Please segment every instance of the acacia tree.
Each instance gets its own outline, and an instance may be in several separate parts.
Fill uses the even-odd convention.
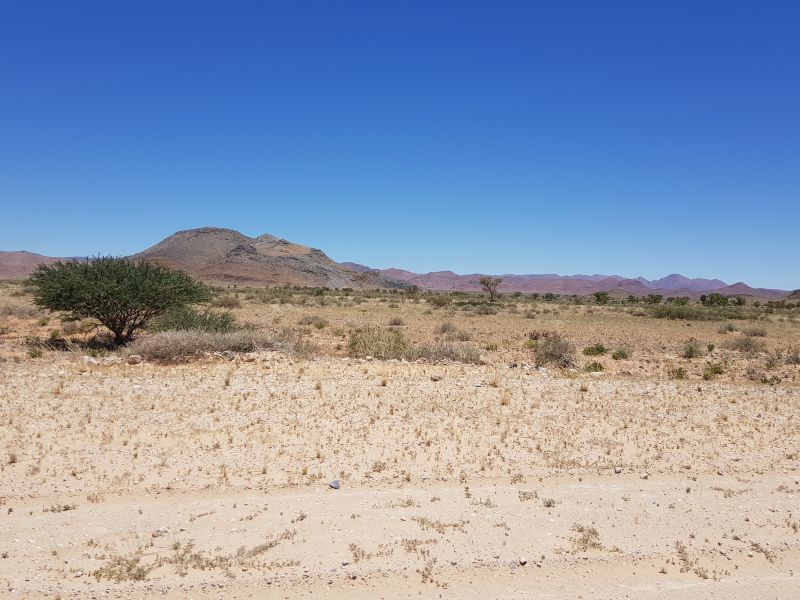
[[[484,291],[486,291],[489,295],[490,302],[494,302],[494,301],[498,295],[497,289],[502,282],[502,278],[485,276],[480,278],[479,282]]]
[[[171,310],[191,304],[210,300],[211,294],[209,289],[183,272],[150,263],[132,261],[126,258],[101,257],[84,262],[72,261],[38,265],[29,282],[34,287],[33,300],[38,307],[64,313],[68,320],[94,318],[114,333],[114,343],[118,345],[129,342],[136,331],[153,318]]]

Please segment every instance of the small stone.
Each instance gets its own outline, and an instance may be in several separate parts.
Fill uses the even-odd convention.
[[[346,561],[342,561],[341,564],[343,567],[349,565],[350,563],[349,561],[345,560]]]
[[[143,362],[143,358],[141,355],[135,354],[131,354],[127,359],[127,363],[130,365],[134,365],[139,364]]]
[[[168,528],[164,527],[160,527],[153,531],[153,533],[151,534],[153,538],[156,538],[161,537],[165,535],[169,532]]]
[[[94,358],[90,356],[83,356],[82,359],[84,363],[84,364],[91,365],[95,365],[99,364],[97,360]]]
[[[617,467],[614,468],[614,473],[617,474],[621,474],[623,470],[622,467],[617,466]]]
[[[643,472],[640,474],[640,478],[644,480],[647,480],[649,477],[649,473],[647,472]]]
[[[526,558],[524,557],[520,557],[518,560],[520,566],[525,566],[527,563],[528,562]]]
[[[246,354],[243,358],[243,361],[246,362],[255,362],[256,358],[254,355],[250,354]]]
[[[338,480],[333,480],[329,483],[329,487],[333,489],[338,490],[340,487],[340,481]]]

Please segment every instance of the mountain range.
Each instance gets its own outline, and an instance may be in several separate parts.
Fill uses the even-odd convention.
[[[182,270],[203,281],[224,285],[296,285],[333,288],[371,289],[378,288],[403,288],[413,284],[429,290],[452,291],[480,291],[480,279],[484,274],[457,274],[451,271],[440,271],[420,274],[397,268],[377,269],[351,262],[337,263],[320,250],[265,234],[252,238],[230,229],[204,227],[177,232],[151,247],[131,256]],[[573,294],[584,295],[603,290],[618,295],[642,295],[653,294],[696,297],[703,293],[715,292],[720,294],[781,298],[789,296],[790,292],[775,289],[753,288],[742,282],[729,285],[718,279],[688,278],[677,273],[653,280],[640,277],[630,278],[614,275],[503,274],[499,291],[505,292]],[[24,251],[0,252],[0,279],[19,279],[27,277],[38,264],[64,260]]]

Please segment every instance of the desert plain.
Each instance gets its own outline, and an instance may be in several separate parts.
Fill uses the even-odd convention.
[[[242,352],[209,352],[181,360],[139,359],[135,348],[102,352],[83,343],[92,331],[77,328],[70,337],[57,316],[35,310],[22,284],[4,283],[0,297],[0,597],[19,598],[800,598],[800,315],[796,309],[748,309],[747,318],[665,319],[619,300],[598,307],[590,298],[552,301],[506,296],[490,306],[476,294],[447,298],[425,294],[225,290],[225,305],[242,325],[295,342]],[[382,358],[353,349],[353,332],[366,327],[395,333],[414,345],[457,345],[465,355]],[[536,342],[554,331],[570,342],[574,357],[569,365],[539,364]]]

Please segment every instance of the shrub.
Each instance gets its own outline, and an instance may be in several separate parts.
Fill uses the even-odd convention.
[[[536,364],[540,366],[551,364],[564,368],[573,366],[575,362],[573,345],[565,338],[557,334],[550,334],[537,340],[537,345],[535,353]]]
[[[725,323],[719,328],[718,332],[721,334],[725,334],[737,331],[737,329],[735,325],[731,323]]]
[[[720,363],[709,363],[704,367],[703,378],[705,380],[710,380],[714,379],[716,375],[722,375],[725,371],[724,366]]]
[[[766,329],[762,327],[752,327],[744,330],[743,332],[745,336],[752,337],[766,337],[767,333]]]
[[[69,321],[92,317],[113,332],[115,344],[129,343],[135,333],[152,319],[176,308],[208,300],[210,296],[208,288],[182,272],[146,262],[135,262],[125,258],[102,257],[86,262],[70,261],[39,265],[30,278],[34,302],[38,307],[65,313]]]
[[[452,300],[448,297],[443,295],[433,295],[435,296],[430,296],[427,300],[433,307],[437,308],[441,308],[450,304]]]
[[[600,305],[606,305],[609,301],[609,292],[604,291],[593,292],[593,296],[596,303]]]
[[[186,361],[208,352],[251,352],[261,349],[277,349],[305,354],[310,350],[306,344],[288,332],[276,334],[245,330],[224,333],[193,330],[183,331],[163,331],[139,338],[128,347],[128,354],[138,354],[148,360],[159,362],[177,362]]]
[[[400,318],[396,317],[390,320],[389,323],[390,326],[396,326],[394,327],[400,326],[404,326],[405,324],[404,320]]]
[[[704,352],[700,344],[697,340],[689,340],[684,346],[682,350],[681,355],[683,358],[690,359],[696,358],[702,356]]]
[[[614,351],[612,355],[612,359],[617,360],[625,360],[629,359],[632,353],[630,349],[625,348],[621,348]]]
[[[602,364],[596,361],[586,365],[585,370],[588,372],[601,372],[605,369],[604,368]]]
[[[749,336],[739,336],[730,341],[728,347],[733,350],[745,353],[756,353],[764,350],[765,345],[763,341]]]
[[[597,356],[604,355],[607,351],[606,347],[602,343],[598,343],[591,346],[584,348],[583,354],[587,356]]]
[[[668,375],[669,379],[674,380],[681,380],[686,379],[687,375],[686,369],[682,367],[677,367],[669,370]]]
[[[209,310],[199,311],[189,306],[181,306],[153,319],[146,327],[149,331],[155,332],[172,330],[177,331],[194,330],[225,333],[233,331],[237,329],[234,316],[229,312],[220,313]]]
[[[382,329],[372,327],[363,327],[351,332],[349,343],[349,351],[352,356],[361,357],[370,356],[383,359],[398,359],[407,358],[411,346],[401,331]]]

